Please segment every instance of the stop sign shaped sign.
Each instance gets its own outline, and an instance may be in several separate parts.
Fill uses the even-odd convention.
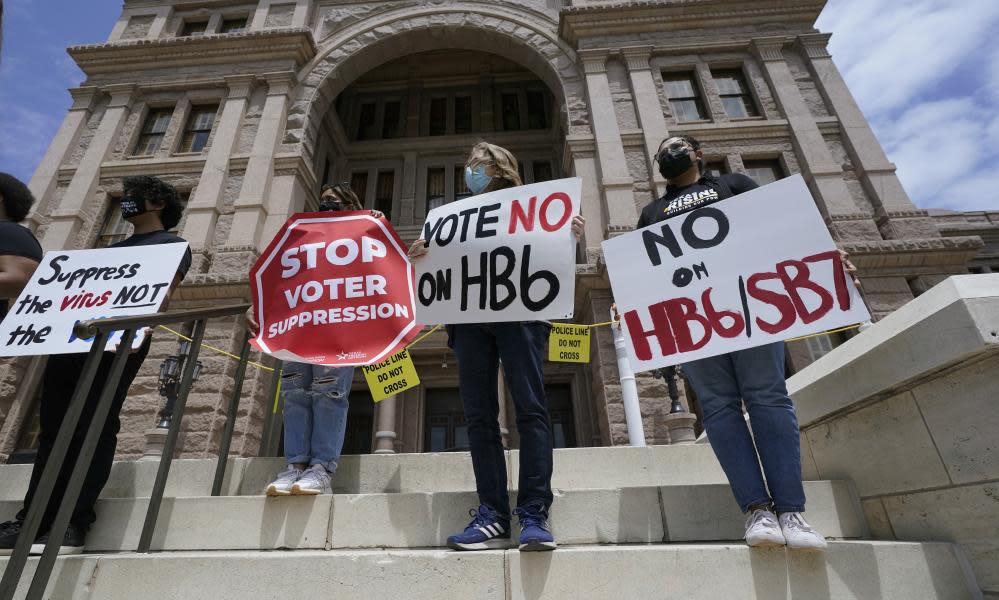
[[[374,218],[368,210],[295,214],[284,224],[251,270],[250,281],[254,315],[260,331],[252,341],[254,347],[279,359],[333,366],[364,365],[382,361],[406,345],[421,329],[415,321],[413,272],[403,242],[384,218]]]

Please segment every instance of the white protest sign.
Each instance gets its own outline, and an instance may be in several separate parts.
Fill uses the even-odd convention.
[[[578,177],[517,187],[474,196],[433,209],[428,213],[421,236],[427,242],[428,254],[414,262],[417,278],[417,321],[428,324],[450,324],[555,319],[570,318],[573,313],[575,278],[575,239],[571,231],[572,218],[580,211],[581,181]]]
[[[622,314],[631,365],[638,372],[681,363],[866,321],[870,315],[849,276],[843,270],[838,251],[800,174],[603,242],[602,246],[618,310]]]
[[[78,321],[93,319],[156,313],[164,301],[187,247],[186,243],[167,244],[89,250],[51,251],[46,254],[17,300],[10,304],[8,315],[0,324],[0,356],[44,355],[89,352],[92,340],[76,339],[72,329]],[[113,350],[121,338],[121,332],[116,332],[109,339],[106,349]]]

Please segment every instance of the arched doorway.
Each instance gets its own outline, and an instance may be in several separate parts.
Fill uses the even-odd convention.
[[[389,62],[361,75],[338,95],[326,117],[319,140],[321,181],[348,181],[368,207],[384,211],[405,237],[421,225],[428,209],[468,196],[461,171],[470,146],[482,138],[510,149],[519,159],[521,175],[526,184],[561,177],[561,146],[564,135],[559,125],[555,96],[537,75],[519,64],[494,54],[468,50],[436,50],[409,55]]]

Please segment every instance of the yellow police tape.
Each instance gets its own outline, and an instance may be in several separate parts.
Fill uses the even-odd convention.
[[[240,357],[236,355],[219,348],[203,343],[202,346],[217,353],[221,354],[239,361]],[[180,333],[163,325],[157,327],[175,335],[180,338],[190,342],[194,340],[191,338]],[[269,372],[273,372],[274,369],[253,361],[248,361],[247,364],[256,368]]]

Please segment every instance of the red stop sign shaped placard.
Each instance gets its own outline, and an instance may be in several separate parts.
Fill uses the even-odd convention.
[[[405,346],[421,329],[415,321],[413,272],[402,241],[386,220],[373,218],[369,211],[345,211],[333,213],[302,213],[294,215],[284,224],[249,273],[254,315],[260,327],[258,335],[251,341],[254,347],[283,360],[335,366],[363,365],[380,362]]]

